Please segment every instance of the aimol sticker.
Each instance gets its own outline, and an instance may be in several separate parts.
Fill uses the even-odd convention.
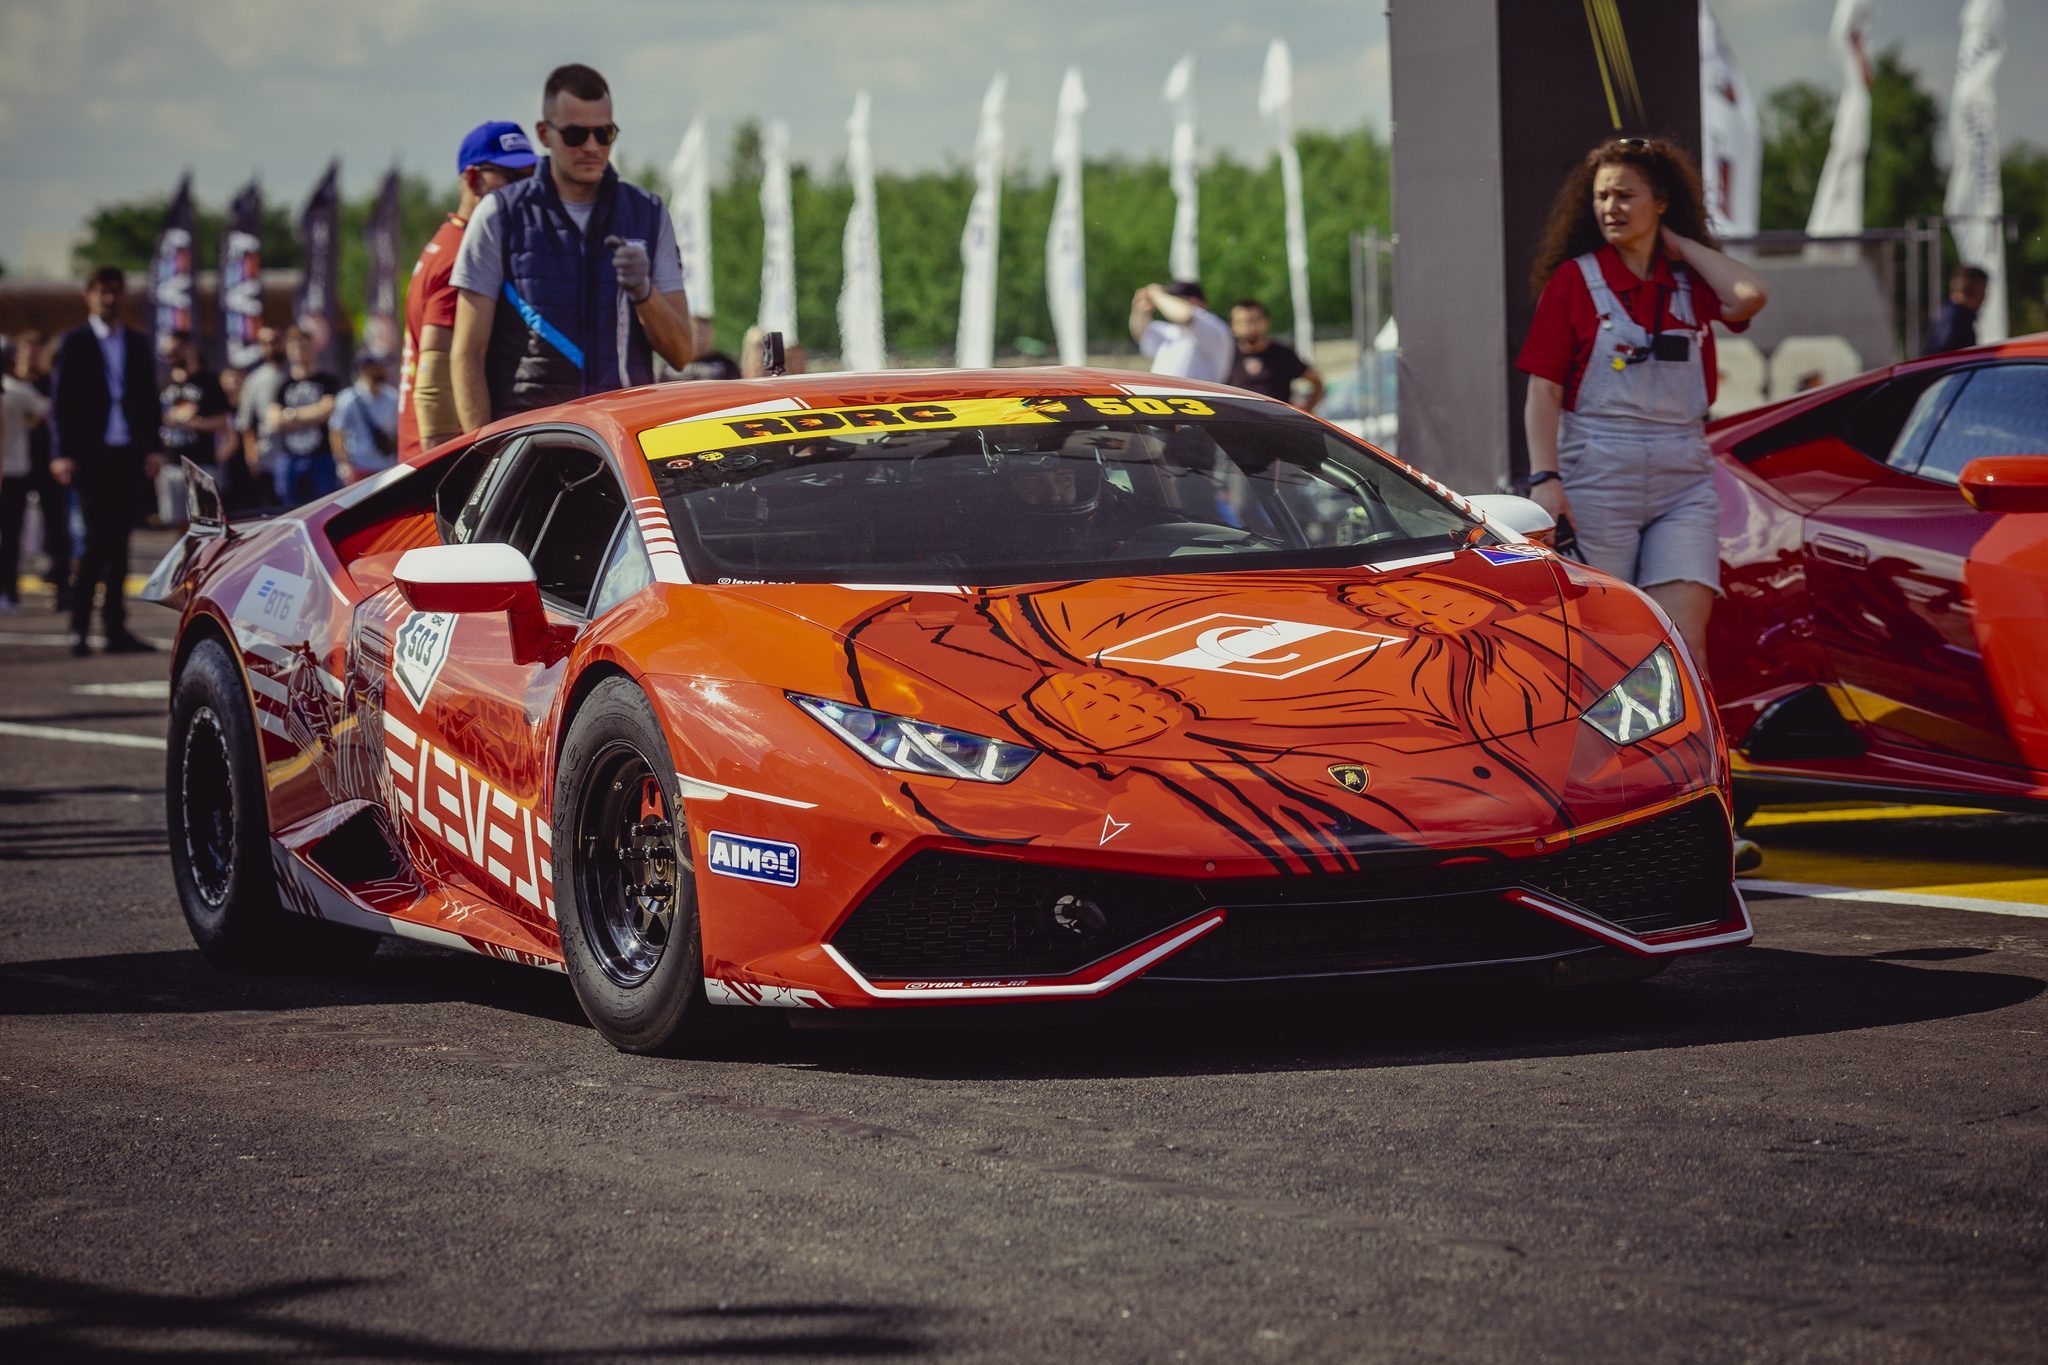
[[[262,628],[283,639],[297,640],[305,637],[299,625],[312,585],[308,579],[275,566],[266,565],[259,568],[242,595],[233,612],[235,620]]]
[[[708,835],[708,866],[716,874],[793,888],[799,884],[800,866],[800,848],[795,844],[760,839],[714,831]]]

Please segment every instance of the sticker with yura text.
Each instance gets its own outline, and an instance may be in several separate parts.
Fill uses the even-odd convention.
[[[312,588],[311,580],[280,568],[266,565],[259,568],[242,595],[233,613],[235,619],[264,629],[283,638],[296,640],[304,637],[299,627],[304,607]]]
[[[453,613],[414,612],[399,628],[394,639],[392,671],[417,710],[422,710],[427,696],[447,658],[454,626],[459,618]]]
[[[713,831],[708,836],[708,866],[717,874],[776,885],[793,887],[798,885],[800,872],[800,851],[797,844],[773,841]]]

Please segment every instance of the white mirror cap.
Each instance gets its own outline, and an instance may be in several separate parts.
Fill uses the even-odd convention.
[[[1537,503],[1525,497],[1505,494],[1467,495],[1466,500],[1497,528],[1503,527],[1522,537],[1530,537],[1552,529],[1555,525],[1555,519]]]
[[[500,543],[470,543],[413,548],[400,557],[394,573],[396,579],[413,584],[479,584],[536,582],[536,575],[527,557],[511,546]]]

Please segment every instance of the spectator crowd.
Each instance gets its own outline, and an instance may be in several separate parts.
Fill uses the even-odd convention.
[[[366,355],[348,380],[317,367],[315,341],[297,326],[261,329],[257,365],[212,372],[190,332],[171,335],[160,358],[144,334],[120,322],[126,277],[112,266],[95,271],[85,287],[89,321],[53,341],[28,332],[0,348],[0,614],[19,612],[24,522],[31,495],[38,504],[55,610],[70,614],[72,652],[87,654],[91,613],[100,602],[108,652],[145,652],[151,646],[126,630],[123,597],[129,533],[158,503],[152,485],[161,469],[188,461],[213,480],[229,513],[299,506],[503,417],[602,391],[672,379],[731,379],[765,374],[760,329],[749,330],[739,362],[712,349],[711,319],[691,315],[675,233],[660,198],[621,179],[609,160],[618,132],[608,83],[590,67],[570,64],[548,74],[533,142],[517,122],[484,122],[465,137],[457,153],[458,206],[425,247],[408,284],[398,375]],[[1312,363],[1272,337],[1265,307],[1242,298],[1219,318],[1195,281],[1144,285],[1133,298],[1130,332],[1156,373],[1232,384],[1313,410],[1324,393]]]

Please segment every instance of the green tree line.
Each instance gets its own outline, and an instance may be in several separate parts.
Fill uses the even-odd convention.
[[[1909,218],[1943,214],[1946,175],[1936,158],[1937,137],[1945,115],[1939,101],[1905,62],[1900,44],[1881,51],[1872,67],[1870,143],[1865,172],[1865,225],[1872,228],[1903,227]],[[1762,106],[1764,145],[1759,226],[1765,230],[1804,229],[1830,142],[1836,93],[1810,82],[1795,82],[1770,91]],[[2021,141],[2002,156],[2001,181],[2005,211],[2017,220],[2019,241],[2007,243],[2008,302],[2011,331],[2016,335],[2048,328],[2048,151]],[[1954,260],[1953,243],[1947,243],[1948,259]]]
[[[972,193],[971,173],[957,167],[877,176],[886,342],[899,355],[930,356],[951,352],[955,337],[961,282],[959,241]],[[1129,347],[1126,322],[1131,294],[1143,283],[1165,280],[1174,204],[1163,160],[1108,157],[1089,160],[1083,170],[1090,336],[1102,344]],[[1349,233],[1371,226],[1390,231],[1390,159],[1386,143],[1368,128],[1346,133],[1302,132],[1297,143],[1303,166],[1313,315],[1326,330],[1348,331],[1350,314]],[[1217,303],[1246,295],[1263,298],[1282,328],[1291,325],[1277,157],[1254,165],[1220,154],[1205,167],[1201,184],[1201,245],[1205,288]],[[719,345],[732,351],[757,312],[761,263],[760,131],[749,122],[735,130],[724,175],[712,194],[713,263]],[[821,172],[801,163],[792,167],[799,337],[814,354],[837,354],[842,232],[853,195],[842,164]],[[1051,176],[1019,171],[1007,176],[1001,211],[996,325],[999,350],[1045,346],[1053,334],[1044,289],[1044,246],[1056,187]],[[162,196],[103,206],[89,218],[74,260],[81,270],[100,264],[145,269],[169,198]],[[403,260],[412,261],[455,202],[454,191],[408,175],[403,182]],[[375,190],[342,206],[339,293],[346,308],[359,315],[368,267],[362,232]],[[298,266],[297,205],[266,204],[263,251],[266,266]],[[223,212],[202,205],[194,216],[201,268],[215,262]],[[666,194],[660,173],[647,166],[621,169],[636,183]]]

